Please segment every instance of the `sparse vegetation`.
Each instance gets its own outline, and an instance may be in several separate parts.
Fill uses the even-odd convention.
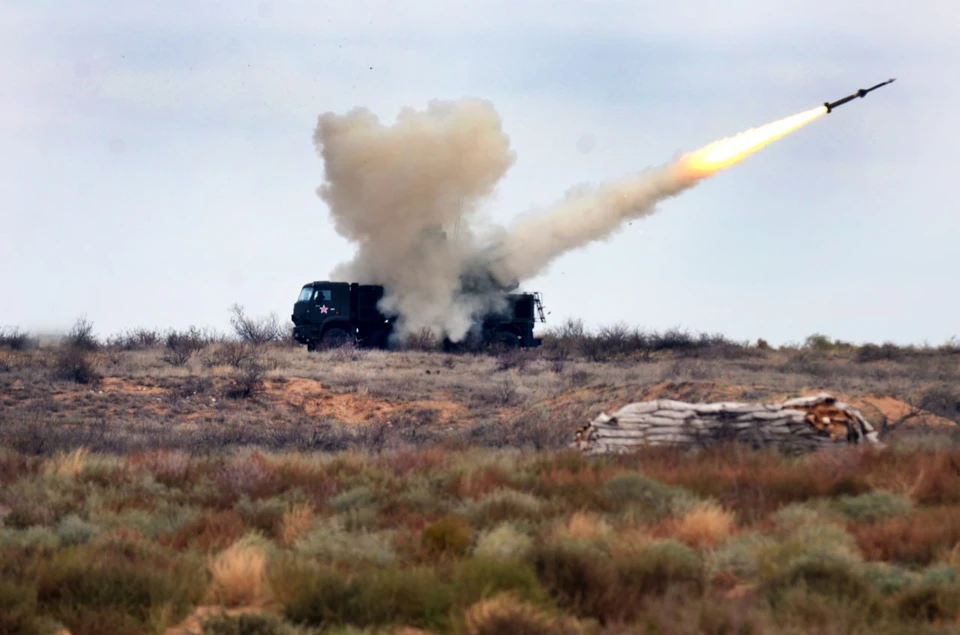
[[[956,347],[856,346],[818,335],[797,346],[752,345],[677,330],[656,334],[616,325],[593,334],[574,322],[546,334],[542,350],[443,354],[432,341],[390,352],[342,349],[312,353],[264,335],[225,338],[203,331],[136,330],[99,341],[85,317],[57,345],[21,345],[19,329],[0,346],[0,632],[156,633],[188,621],[208,633],[392,632],[406,626],[437,633],[818,632],[945,632],[960,620],[960,436],[956,432],[960,362]],[[890,447],[796,457],[726,446],[697,453],[661,448],[628,455],[589,458],[565,448],[577,427],[600,412],[643,398],[774,400],[822,389],[865,399],[862,412],[880,427]],[[252,322],[269,333],[269,318]]]

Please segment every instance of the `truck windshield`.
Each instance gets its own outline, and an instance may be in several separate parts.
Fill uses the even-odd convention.
[[[314,289],[308,286],[303,288],[300,295],[298,299],[299,302],[305,302],[310,300],[313,294]]]

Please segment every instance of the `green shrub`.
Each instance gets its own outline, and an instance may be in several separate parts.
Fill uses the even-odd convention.
[[[470,604],[503,592],[510,592],[512,596],[525,601],[542,602],[547,598],[546,593],[539,583],[536,573],[530,565],[522,561],[484,558],[470,558],[457,563],[453,573],[453,585],[458,602],[463,605]]]
[[[615,559],[595,544],[576,541],[565,541],[537,545],[532,556],[534,566],[541,583],[560,607],[582,617],[596,618],[602,622],[632,620],[640,613],[647,598],[664,594],[671,588],[699,594],[703,590],[704,578],[703,567],[695,551],[673,540],[654,541],[636,553],[618,554]]]
[[[279,566],[271,578],[271,586],[275,591],[283,605],[283,615],[292,622],[320,627],[344,624],[348,616],[348,604],[357,592],[356,586],[349,581],[346,576],[330,567],[311,567],[289,564],[285,566]]]
[[[599,617],[605,614],[615,595],[616,573],[606,554],[593,545],[575,541],[563,541],[555,543],[538,544],[531,553],[531,560],[540,582],[560,607],[579,616]]]
[[[730,537],[719,544],[713,552],[709,554],[710,570],[714,573],[729,572],[745,578],[755,577],[759,568],[760,554],[771,549],[776,544],[772,539],[757,532],[745,532]]]
[[[764,581],[764,590],[769,601],[776,606],[788,590],[799,587],[812,593],[836,599],[854,601],[872,600],[873,589],[856,563],[844,558],[837,558],[822,554],[810,554],[793,560],[785,567]]]
[[[436,555],[462,555],[466,553],[472,544],[472,532],[466,521],[457,516],[449,515],[441,518],[425,527],[421,534],[421,545],[430,553]]]
[[[532,549],[533,541],[531,537],[515,528],[512,523],[501,523],[494,528],[481,534],[474,550],[474,554],[479,557],[502,558],[512,558],[523,557]]]
[[[322,567],[313,568],[293,567],[283,571],[282,599],[285,617],[295,623],[325,628],[346,625],[364,627],[400,624],[431,629],[447,628],[454,597],[450,585],[443,583],[431,568],[388,568],[367,570],[348,577],[332,568]]]
[[[330,563],[345,562],[372,562],[385,565],[395,560],[397,556],[391,541],[392,532],[350,532],[346,530],[341,519],[333,518],[321,523],[318,527],[295,542],[292,548],[296,553]]]
[[[689,491],[681,487],[667,485],[637,473],[625,473],[613,477],[604,484],[602,492],[606,501],[615,509],[624,511],[641,519],[655,521],[670,516],[679,516],[692,509],[697,501],[696,497]]]
[[[960,586],[920,585],[906,590],[899,595],[896,602],[897,611],[901,617],[915,620],[936,621],[953,620],[960,616]]]
[[[56,529],[56,534],[61,544],[65,546],[84,544],[100,533],[100,529],[97,525],[87,522],[75,514],[70,514],[61,520]]]
[[[915,584],[918,579],[917,575],[904,568],[886,563],[879,563],[871,562],[864,565],[862,569],[864,577],[871,586],[884,596],[895,594]]]
[[[642,550],[633,554],[619,556],[614,562],[617,573],[617,585],[629,596],[663,595],[672,587],[681,587],[695,595],[701,593],[704,583],[704,567],[696,551],[681,543],[670,539],[651,542]]]
[[[950,565],[941,564],[928,567],[921,572],[920,579],[920,584],[934,586],[948,586],[960,584],[960,572],[954,567]]]
[[[222,613],[206,618],[202,623],[202,635],[297,635],[300,631],[284,621],[276,615],[268,614],[241,613],[236,615],[230,615]]]
[[[43,609],[65,624],[73,635],[88,633],[142,633],[149,625],[154,626],[182,619],[202,596],[207,580],[200,563],[181,558],[175,565],[152,558],[143,558],[134,550],[114,548],[98,550],[63,549],[41,564],[38,585],[38,600]]]
[[[532,494],[512,489],[500,488],[489,493],[476,501],[472,501],[463,506],[463,513],[479,527],[487,527],[494,524],[509,521],[524,521],[535,522],[540,520],[544,515],[546,504],[544,500]]]
[[[45,632],[41,618],[37,614],[37,608],[36,587],[22,583],[0,576],[0,633],[15,635],[41,635]]]
[[[850,519],[859,522],[871,522],[895,516],[906,515],[912,512],[913,504],[909,499],[884,491],[875,491],[855,496],[843,496],[836,499],[835,504],[838,509]]]

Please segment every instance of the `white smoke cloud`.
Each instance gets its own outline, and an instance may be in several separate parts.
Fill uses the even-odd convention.
[[[656,203],[692,185],[671,165],[593,188],[583,186],[571,190],[564,200],[548,208],[528,212],[506,228],[493,226],[482,214],[481,206],[516,160],[495,109],[485,100],[432,101],[423,112],[405,108],[391,127],[361,108],[342,115],[327,113],[319,117],[313,140],[324,163],[325,182],[316,192],[327,203],[337,232],[358,245],[354,259],[335,268],[330,277],[335,280],[384,285],[386,291],[381,310],[399,315],[397,327],[401,336],[427,329],[458,342],[469,330],[475,315],[493,307],[502,292],[490,287],[465,294],[463,277],[493,275],[503,286],[538,275],[562,254],[610,236],[625,220],[651,214]]]

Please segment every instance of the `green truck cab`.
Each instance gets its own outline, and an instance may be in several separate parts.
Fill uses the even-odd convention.
[[[294,325],[293,338],[311,351],[321,348],[334,347],[350,342],[361,348],[387,348],[397,317],[382,314],[377,305],[385,293],[382,286],[343,282],[315,281],[304,285],[293,308],[292,319]],[[542,342],[532,334],[537,321],[545,321],[542,304],[538,293],[505,293],[507,307],[504,312],[485,315],[476,325],[481,345],[496,345],[508,348],[530,348],[539,346]],[[457,348],[452,342],[444,341],[445,349]]]

